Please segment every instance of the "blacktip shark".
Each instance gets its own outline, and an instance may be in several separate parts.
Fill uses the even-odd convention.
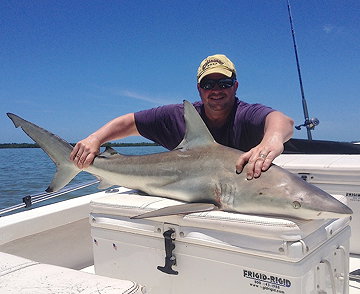
[[[216,143],[200,116],[191,103],[184,101],[184,117],[186,125],[186,130],[184,138],[177,148],[171,151],[162,153],[137,156],[130,156],[122,155],[111,149],[107,149],[93,160],[93,164],[83,170],[98,177],[101,181],[99,187],[104,188],[118,185],[133,189],[140,190],[150,195],[159,196],[179,200],[186,203],[149,212],[132,218],[144,218],[178,214],[184,214],[218,209],[230,212],[261,215],[282,216],[304,219],[320,219],[345,217],[352,214],[352,210],[334,197],[320,189],[308,183],[297,176],[274,164],[257,179],[247,180],[246,173],[236,174],[235,163],[238,158],[243,152]],[[69,158],[73,147],[64,140],[42,128],[13,114],[8,113],[9,118],[40,146],[56,164],[57,170],[47,192],[57,191],[66,185],[82,170],[76,167]]]

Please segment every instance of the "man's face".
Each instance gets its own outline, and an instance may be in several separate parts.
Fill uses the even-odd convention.
[[[227,111],[232,108],[235,99],[236,91],[238,87],[238,83],[239,82],[235,81],[232,87],[226,88],[222,88],[216,83],[212,89],[205,89],[201,88],[199,84],[197,85],[200,96],[204,105],[206,111],[215,111],[213,112],[222,111]],[[229,78],[222,74],[214,73],[215,74],[210,74],[204,77],[202,81],[210,80],[229,79]]]

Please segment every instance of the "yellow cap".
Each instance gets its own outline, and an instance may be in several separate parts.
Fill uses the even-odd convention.
[[[224,55],[220,54],[216,54],[216,55],[209,56],[202,61],[198,69],[197,76],[198,83],[207,75],[214,73],[219,73],[224,75],[228,77],[231,77],[234,73],[236,76],[236,70],[234,64]]]

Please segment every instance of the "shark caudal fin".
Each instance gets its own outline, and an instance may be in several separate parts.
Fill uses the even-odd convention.
[[[46,192],[50,192],[57,191],[62,188],[72,180],[81,170],[76,167],[69,159],[71,152],[73,148],[70,144],[57,136],[42,128],[32,123],[27,121],[16,115],[11,113],[7,113],[8,117],[12,120],[16,128],[21,127],[23,131],[41,147],[48,155],[56,165],[57,170],[53,179],[50,185],[46,190]]]

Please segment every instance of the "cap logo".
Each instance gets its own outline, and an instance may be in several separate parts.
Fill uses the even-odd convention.
[[[223,63],[220,59],[210,59],[209,61],[208,59],[202,67],[202,70],[205,71],[206,69],[206,68],[214,66],[218,65],[216,64],[224,65],[224,61]]]

